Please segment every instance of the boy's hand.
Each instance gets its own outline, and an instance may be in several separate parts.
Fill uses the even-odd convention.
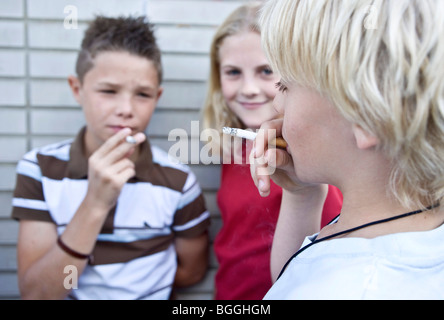
[[[283,118],[266,122],[262,125],[254,142],[254,147],[250,155],[250,170],[252,177],[261,196],[265,197],[269,195],[270,191],[270,179],[287,191],[291,193],[295,193],[308,186],[307,184],[300,181],[297,177],[294,166],[293,160],[290,154],[285,150],[277,148],[268,148],[269,139],[273,139],[277,136],[281,136],[282,132]],[[276,133],[274,134],[269,136],[270,132]]]
[[[137,133],[134,137],[136,143],[128,143],[125,139],[130,135],[131,131],[128,127],[121,130],[111,137],[97,150],[93,153],[89,159],[88,180],[89,183],[87,195],[94,205],[98,206],[104,209],[108,212],[116,203],[121,190],[126,182],[135,175],[135,164],[128,157],[134,152],[136,147],[147,139],[143,133]]]

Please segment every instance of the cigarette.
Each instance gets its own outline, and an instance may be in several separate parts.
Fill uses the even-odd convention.
[[[136,139],[132,136],[127,136],[126,138],[126,142],[132,144],[137,144],[137,143]]]
[[[223,133],[229,135],[242,138],[249,140],[255,140],[257,135],[257,133],[250,131],[240,129],[236,128],[224,127],[222,130]],[[279,137],[274,139],[273,139],[270,144],[278,148],[282,148],[283,149],[287,148],[287,143],[283,138]]]

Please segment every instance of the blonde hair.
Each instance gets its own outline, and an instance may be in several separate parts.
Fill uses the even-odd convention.
[[[237,116],[228,107],[222,95],[220,76],[220,67],[219,50],[225,38],[246,31],[252,31],[260,34],[258,23],[259,11],[263,4],[261,1],[254,1],[243,5],[232,12],[218,28],[213,38],[210,51],[210,74],[208,82],[207,94],[204,106],[202,111],[203,115],[203,125],[204,129],[215,129],[220,133],[220,137],[224,138],[221,133],[222,127],[230,127],[245,128],[245,126]],[[213,141],[214,143],[219,144],[219,141]]]
[[[392,162],[392,171],[388,189],[400,203],[407,207],[425,207],[441,200],[444,195],[444,75],[444,18],[444,0],[270,0],[263,10],[260,21],[264,49],[273,69],[281,74],[283,81],[295,82],[315,89],[329,98],[346,119],[377,136],[381,142],[381,147]]]

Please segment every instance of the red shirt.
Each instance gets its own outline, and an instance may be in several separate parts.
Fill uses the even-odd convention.
[[[271,287],[270,254],[275,229],[279,213],[282,195],[282,189],[271,181],[271,196],[264,198],[260,196],[250,174],[249,165],[223,164],[222,169],[221,187],[218,192],[217,199],[223,222],[223,226],[215,239],[214,248],[219,265],[215,280],[216,292],[215,299],[222,300],[261,300]],[[331,186],[324,207],[321,226],[324,226],[339,214],[342,204],[342,195],[338,189]]]

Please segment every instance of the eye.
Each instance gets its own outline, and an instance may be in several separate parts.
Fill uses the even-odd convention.
[[[267,76],[273,75],[273,70],[272,72],[271,68],[265,67],[267,68],[263,68],[261,71],[262,73],[263,74]]]
[[[223,70],[223,74],[229,77],[235,77],[240,75],[241,73],[242,72],[238,69],[234,68],[227,68]]]
[[[151,98],[151,95],[147,93],[143,92],[139,92],[141,93],[138,93],[138,97],[139,96],[143,98]]]
[[[107,94],[114,94],[117,92],[114,90],[108,89],[104,89],[99,91],[102,93]]]
[[[230,70],[226,72],[227,75],[234,76],[240,75],[242,73],[238,70]]]
[[[276,83],[276,87],[279,91],[283,93],[287,91],[288,89],[283,83],[279,81],[279,82]]]

